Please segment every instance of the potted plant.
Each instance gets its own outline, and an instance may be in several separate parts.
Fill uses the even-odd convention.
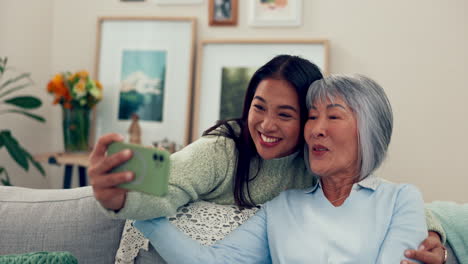
[[[7,68],[7,58],[0,58],[0,115],[7,114],[19,114],[40,122],[45,122],[44,118],[29,111],[39,108],[42,104],[41,100],[34,96],[15,96],[14,93],[32,85],[33,83],[30,77],[30,73],[24,73],[12,74],[13,77],[3,80],[7,71],[12,69]],[[44,177],[45,175],[45,171],[39,163],[33,159],[32,155],[19,143],[10,130],[0,127],[0,150],[5,149],[13,160],[22,168],[26,171],[28,171],[31,163]],[[12,185],[6,168],[0,164],[0,182],[4,185],[10,186]]]

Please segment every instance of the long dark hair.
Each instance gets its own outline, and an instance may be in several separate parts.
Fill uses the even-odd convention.
[[[237,205],[245,207],[251,207],[256,205],[250,194],[249,186],[249,182],[257,176],[261,166],[261,159],[259,159],[259,165],[254,176],[250,176],[250,163],[253,158],[259,158],[259,156],[249,131],[247,122],[250,106],[258,86],[260,82],[266,79],[271,79],[284,80],[291,84],[296,90],[299,99],[301,120],[300,144],[303,144],[303,128],[306,121],[308,113],[305,100],[308,88],[313,81],[323,78],[319,68],[311,62],[298,56],[284,55],[278,55],[257,70],[253,75],[249,83],[245,96],[242,114],[241,118],[218,121],[214,126],[206,130],[203,135],[212,135],[223,136],[234,140],[238,152],[236,174],[234,178],[234,197]],[[240,134],[236,133],[235,129],[232,125],[235,121],[240,128]]]

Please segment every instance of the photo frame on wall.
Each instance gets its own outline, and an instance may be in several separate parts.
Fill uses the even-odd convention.
[[[249,0],[250,17],[249,24],[252,26],[265,27],[300,26],[302,23],[302,10],[303,0]]]
[[[238,0],[208,0],[209,2],[208,6],[209,22],[209,26],[233,26],[237,25],[238,13]]]
[[[194,97],[194,113],[193,118],[192,141],[200,137],[205,130],[215,124],[217,120],[240,117],[245,90],[251,77],[256,70],[275,56],[282,54],[297,55],[309,60],[316,64],[324,74],[328,74],[328,61],[329,45],[327,40],[208,40],[200,42],[199,46],[197,69],[196,85]]]
[[[126,136],[131,123],[132,115],[138,115],[141,129],[142,144],[148,146],[158,141],[165,139],[182,146],[188,144],[190,136],[191,98],[195,33],[195,18],[120,17],[103,17],[98,19],[96,76],[103,86],[103,99],[96,109],[93,135],[95,139],[109,132],[115,132]]]
[[[162,5],[192,5],[201,4],[205,1],[203,0],[151,0],[157,4]]]

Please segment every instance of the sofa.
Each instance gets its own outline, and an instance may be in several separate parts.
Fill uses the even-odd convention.
[[[45,190],[16,187],[10,187],[0,186],[0,255],[6,255],[40,251],[67,251],[76,257],[79,264],[94,263],[115,263],[115,257],[120,241],[122,231],[125,221],[110,219],[103,214],[95,201],[91,187],[85,187],[70,189]],[[158,263],[166,263],[150,245],[149,251],[141,251],[135,260],[135,264]]]
[[[115,257],[120,241],[122,230],[126,221],[107,218],[101,211],[94,198],[91,187],[84,187],[69,189],[46,190],[17,187],[10,187],[0,186],[0,255],[15,254],[40,251],[67,251],[71,253],[77,258],[79,263],[115,263]],[[148,251],[141,250],[135,260],[135,264],[150,263],[166,263],[150,245]],[[459,263],[454,259],[452,251],[449,247],[449,259],[448,264],[454,264]]]

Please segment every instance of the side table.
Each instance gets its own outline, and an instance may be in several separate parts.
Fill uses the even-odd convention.
[[[86,169],[89,165],[89,158],[90,152],[80,152],[76,153],[60,152],[53,152],[49,153],[42,153],[34,155],[34,159],[39,162],[57,165],[64,165],[65,168],[64,173],[63,189],[71,188],[71,184],[73,167],[77,165],[79,177],[79,186],[82,187],[87,185],[87,178]]]

